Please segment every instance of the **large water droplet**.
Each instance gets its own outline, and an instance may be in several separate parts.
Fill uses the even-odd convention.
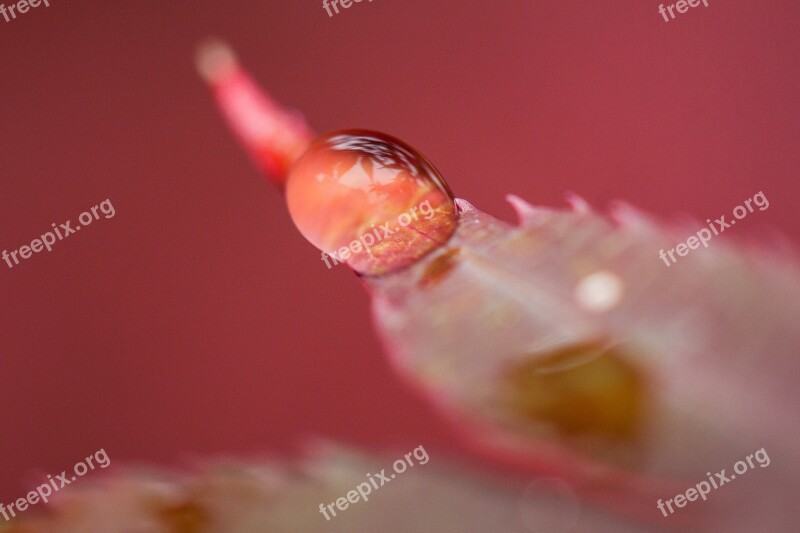
[[[418,152],[401,141],[382,133],[360,130],[348,130],[326,134],[315,140],[290,170],[286,185],[287,204],[292,218],[301,233],[316,247],[361,273],[374,275],[389,272],[409,265],[446,242],[454,231],[457,223],[456,206],[448,186],[430,162]]]

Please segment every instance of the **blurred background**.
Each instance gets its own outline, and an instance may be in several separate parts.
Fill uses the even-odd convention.
[[[149,463],[180,465],[202,456],[291,453],[309,438],[319,436],[370,449],[410,449],[423,443],[432,457],[444,452],[469,461],[450,429],[393,376],[369,322],[368,300],[353,274],[343,265],[328,271],[317,251],[293,228],[280,193],[265,184],[225,126],[192,63],[196,44],[211,35],[227,39],[256,79],[280,101],[302,111],[318,131],[352,127],[379,129],[405,140],[432,159],[457,195],[506,220],[514,218],[503,196],[512,192],[538,205],[563,206],[565,192],[574,191],[601,209],[620,198],[662,218],[718,218],[761,190],[771,203],[725,234],[724,239],[798,239],[800,76],[799,4],[788,0],[711,2],[665,23],[654,0],[509,2],[380,0],[361,2],[330,18],[318,0],[219,2],[50,2],[0,25],[0,249],[14,250],[109,198],[117,216],[99,221],[12,269],[0,265],[0,502],[23,496],[47,473],[58,473],[103,447],[114,464]]]

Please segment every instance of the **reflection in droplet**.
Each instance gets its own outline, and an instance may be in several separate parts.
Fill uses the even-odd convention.
[[[293,220],[300,231],[312,244],[338,261],[345,262],[355,270],[365,274],[381,274],[407,266],[446,242],[454,231],[457,223],[457,213],[453,197],[446,183],[428,160],[403,142],[381,133],[359,130],[349,130],[326,134],[316,140],[290,170],[286,186],[287,203]]]

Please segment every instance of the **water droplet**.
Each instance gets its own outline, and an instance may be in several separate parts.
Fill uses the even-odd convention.
[[[360,273],[374,275],[393,271],[407,266],[447,242],[457,225],[457,212],[452,194],[440,174],[424,156],[403,142],[382,133],[362,130],[348,130],[325,134],[316,140],[290,170],[286,185],[286,194],[289,211],[294,222],[304,237],[334,260],[344,262]]]

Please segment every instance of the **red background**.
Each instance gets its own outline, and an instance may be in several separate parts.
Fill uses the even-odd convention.
[[[318,0],[226,2],[49,2],[0,27],[0,248],[13,250],[109,197],[117,216],[103,220],[10,270],[0,262],[0,502],[24,496],[45,473],[58,473],[102,447],[116,464],[144,461],[178,465],[191,457],[288,451],[312,434],[370,447],[425,445],[432,457],[454,447],[452,434],[392,375],[369,323],[368,299],[346,267],[327,271],[318,254],[293,228],[280,195],[262,181],[223,124],[191,63],[196,42],[212,34],[230,41],[254,76],[280,100],[304,111],[318,131],[357,126],[382,130],[414,144],[436,163],[457,195],[502,218],[512,218],[502,196],[513,192],[537,204],[563,205],[564,191],[575,191],[600,208],[621,198],[663,217],[685,212],[702,220],[725,214],[761,189],[770,201],[769,210],[751,215],[726,240],[779,232],[798,242],[798,124],[800,4],[795,1],[713,1],[665,23],[654,0],[511,2],[378,0],[359,3],[329,19]]]

